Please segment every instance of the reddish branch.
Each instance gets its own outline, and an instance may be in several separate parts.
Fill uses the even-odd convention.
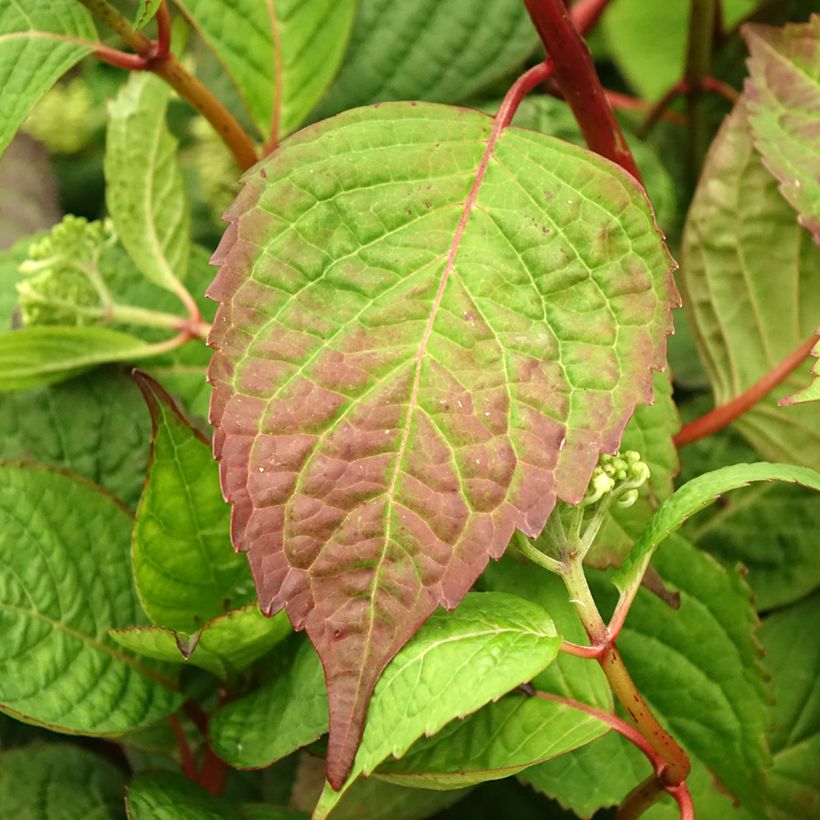
[[[194,757],[180,721],[174,715],[169,719],[177,740],[183,774],[216,796],[222,794],[227,776],[228,767],[215,753],[208,743],[208,730],[210,718],[200,705],[191,699],[183,703],[182,711],[201,732],[206,745],[202,765],[198,770]]]
[[[572,5],[570,13],[573,21],[579,33],[585,35],[597,24],[604,11],[612,0],[580,0]]]
[[[562,0],[525,0],[525,5],[540,35],[554,68],[554,80],[564,98],[570,106],[590,149],[615,162],[640,181],[640,174],[599,80],[591,55],[570,14]]]
[[[814,346],[820,339],[820,334],[815,333],[779,364],[751,386],[748,390],[730,401],[715,408],[707,414],[684,426],[674,438],[675,444],[679,447],[685,446],[715,433],[727,426],[759,402],[788,377],[810,354]]]

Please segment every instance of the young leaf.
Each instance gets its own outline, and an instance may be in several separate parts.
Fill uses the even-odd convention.
[[[775,480],[799,484],[820,492],[820,472],[796,465],[760,463],[738,464],[721,468],[699,476],[686,483],[665,501],[653,518],[627,558],[612,578],[624,601],[629,602],[635,595],[648,565],[656,549],[690,517],[711,504],[723,493],[761,481],[770,482]]]
[[[327,731],[328,716],[327,697],[321,663],[312,646],[306,642],[301,645],[292,662],[275,678],[246,696],[230,703],[215,712],[209,724],[209,740],[215,752],[234,768],[245,769],[264,768],[318,739]]]
[[[158,660],[179,664],[187,662],[204,669],[223,679],[236,675],[267,652],[291,632],[290,625],[284,613],[272,618],[265,618],[255,604],[215,618],[208,623],[188,641],[183,641],[170,630],[163,627],[132,627],[127,629],[111,630],[109,634],[119,644],[138,654]]]
[[[812,372],[812,380],[809,385],[800,390],[794,394],[780,400],[779,405],[784,406],[806,402],[816,401],[820,401],[820,340],[812,350],[811,356],[819,360],[813,365]]]
[[[773,677],[774,695],[774,724],[768,738],[774,757],[773,768],[768,772],[767,787],[774,817],[778,820],[799,820],[820,815],[820,791],[817,780],[817,762],[820,757],[820,699],[818,689],[820,677],[820,649],[813,626],[820,622],[820,594],[816,594],[797,605],[773,614],[764,621],[760,637],[766,652],[766,665]]]
[[[132,542],[132,561],[134,578],[142,607],[153,623],[183,633],[193,633],[213,618],[224,613],[230,603],[237,607],[252,598],[246,563],[231,550],[229,535],[229,510],[221,497],[217,472],[205,437],[189,425],[168,395],[157,383],[142,373],[135,376],[150,410],[153,424],[151,459],[147,481],[138,507]]]
[[[90,326],[80,327],[36,326],[0,334],[0,391],[20,390],[64,381],[102,363],[133,361],[156,355],[155,346],[129,334],[100,327]]]
[[[747,579],[752,589],[758,611],[765,611],[790,604],[804,597],[820,586],[820,552],[817,548],[817,533],[820,529],[820,506],[815,492],[806,488],[780,482],[761,482],[723,497],[720,505],[712,505],[685,524],[682,533],[692,542],[716,556],[727,566],[735,566],[739,561],[748,571]],[[727,429],[682,449],[683,480],[711,471],[720,465],[755,460],[756,454],[738,433]]]
[[[140,622],[140,614],[127,563],[131,516],[120,504],[86,481],[37,467],[0,466],[0,632],[4,637],[0,650],[0,711],[59,732],[112,736],[156,721],[176,711],[183,698],[160,666],[138,660],[118,647],[107,635],[108,629]]]
[[[143,487],[147,462],[145,443],[150,433],[150,420],[143,401],[132,379],[119,369],[99,369],[91,376],[87,375],[46,388],[0,394],[0,459],[35,462],[51,467],[68,468],[91,480],[135,508]]]
[[[196,784],[179,774],[168,772],[151,772],[138,775],[128,787],[126,795],[126,808],[130,820],[184,820],[189,817],[204,820],[241,820],[242,815],[237,813],[229,803],[211,794]]]
[[[251,174],[229,217],[232,223],[216,255],[223,265],[209,293],[221,302],[212,339],[213,417],[224,492],[233,503],[233,544],[248,551],[263,608],[273,612],[286,605],[293,624],[308,631],[325,664],[330,692],[331,728],[328,763],[331,782],[339,787],[352,761],[373,685],[393,655],[438,605],[455,606],[489,560],[502,553],[516,527],[532,535],[540,532],[557,498],[579,501],[601,450],[614,450],[633,408],[651,396],[651,369],[663,367],[670,308],[676,299],[668,257],[642,192],[631,178],[594,154],[548,137],[512,128],[501,131],[481,114],[429,104],[388,104],[341,114],[294,137]]]
[[[149,23],[151,19],[155,16],[163,0],[139,0],[139,5],[134,20],[133,26],[135,30],[141,29]]]
[[[182,172],[176,157],[177,142],[164,122],[171,88],[149,72],[133,72],[109,106],[110,119],[107,132],[105,157],[106,203],[118,237],[139,269],[156,285],[175,293],[181,290],[180,282],[185,278],[191,249],[190,216]]]
[[[748,586],[738,569],[723,569],[714,560],[678,537],[654,559],[654,565],[666,585],[680,593],[680,607],[674,611],[653,594],[643,591],[637,596],[617,645],[638,688],[675,737],[712,772],[712,776],[754,816],[762,817],[763,770],[771,759],[764,739],[769,720],[770,693],[767,689],[756,632],[758,623]],[[696,805],[697,817],[720,817],[732,815],[712,814]]]
[[[355,12],[355,0],[279,0],[275,3],[244,0],[227,4],[220,0],[181,0],[177,3],[226,69],[239,90],[259,133],[273,144],[300,125],[332,80],[343,56]]]
[[[74,820],[83,816],[97,820],[119,820],[122,816],[122,806],[125,777],[117,767],[100,755],[68,743],[41,744],[37,743],[22,748],[0,750],[0,815],[6,820]]]
[[[527,768],[566,753],[600,737],[611,729],[607,723],[571,706],[540,698],[513,693],[483,708],[463,721],[455,721],[433,737],[420,739],[399,761],[388,761],[375,770],[378,777],[399,785],[418,788],[453,789],[510,776]]]
[[[764,162],[780,183],[780,193],[799,213],[798,222],[811,232],[816,244],[820,246],[820,153],[817,148],[820,137],[820,13],[804,24],[792,24],[780,29],[768,26],[746,25],[742,31],[751,55],[749,62],[750,77],[745,88],[748,99],[749,121]]]
[[[451,103],[477,96],[484,89],[519,68],[536,48],[538,37],[524,6],[517,0],[497,0],[489,4],[481,0],[426,0],[397,4],[382,0],[360,0],[350,44],[338,76],[314,114],[314,119],[321,119],[357,106],[384,100],[422,100]]]
[[[687,315],[712,384],[715,404],[723,404],[741,394],[805,342],[816,328],[820,309],[820,250],[812,244],[810,234],[796,223],[793,209],[783,200],[776,183],[754,148],[745,102],[742,98],[722,127],[711,148],[687,218],[682,247],[682,281]],[[820,436],[813,407],[807,406],[777,408],[777,400],[804,385],[806,377],[797,372],[733,424],[766,460],[787,461],[812,466],[820,462]]]
[[[36,102],[61,76],[94,49],[97,33],[89,11],[74,0],[13,0],[0,5],[0,156]]]

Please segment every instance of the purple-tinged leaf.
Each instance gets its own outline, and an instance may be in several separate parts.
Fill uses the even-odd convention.
[[[812,233],[816,245],[820,245],[820,15],[814,15],[807,24],[789,24],[782,28],[748,24],[742,30],[751,55],[749,62],[750,78],[746,81],[745,89],[748,100],[749,118],[756,144],[765,164],[780,183],[780,192],[799,214],[798,222]]]
[[[306,629],[323,660],[330,695],[329,781],[339,788],[353,761],[373,687],[387,663],[437,606],[455,607],[491,558],[501,556],[515,528],[533,536],[541,531],[557,499],[579,501],[601,451],[614,451],[635,405],[651,400],[652,370],[663,368],[671,308],[678,300],[670,274],[673,266],[640,187],[611,163],[570,144],[520,129],[497,130],[485,115],[437,105],[401,103],[357,109],[300,132],[248,175],[215,260],[223,265],[208,295],[221,302],[211,340],[212,418],[224,492],[233,505],[232,536],[235,547],[248,553],[263,610],[286,609],[296,629]]]

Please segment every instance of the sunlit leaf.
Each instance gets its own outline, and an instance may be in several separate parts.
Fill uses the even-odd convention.
[[[38,100],[63,74],[93,50],[98,35],[88,9],[74,0],[13,0],[0,4],[0,155],[4,151],[22,122]]]
[[[332,80],[342,59],[355,12],[355,0],[278,0],[274,3],[249,0],[227,3],[222,0],[181,0],[177,3],[225,67],[241,94],[253,121],[262,136],[275,142],[298,127]]]
[[[753,144],[745,103],[742,98],[719,132],[707,158],[687,220],[682,247],[681,281],[687,314],[712,385],[715,404],[721,405],[740,395],[807,341],[817,326],[820,309],[820,250],[813,245],[810,234],[796,223],[793,209],[785,202],[774,179],[763,164]],[[807,384],[807,376],[799,370],[733,424],[765,459],[815,466],[820,462],[820,432],[816,420],[816,409],[810,405],[779,408],[776,400]]]
[[[262,607],[273,612],[286,605],[295,627],[306,628],[323,659],[329,680],[331,720],[329,767],[332,783],[340,785],[352,759],[372,688],[388,661],[438,605],[455,606],[491,557],[500,556],[516,527],[534,536],[543,527],[557,496],[571,502],[581,499],[600,450],[614,450],[635,405],[651,397],[652,368],[663,367],[670,308],[676,299],[668,257],[642,192],[630,177],[592,153],[548,137],[512,128],[499,132],[480,114],[435,105],[387,104],[344,114],[297,135],[248,176],[217,257],[223,266],[209,293],[221,302],[211,340],[217,350],[209,373],[216,388],[212,408],[224,492],[233,504],[233,544],[248,552]]]
[[[19,718],[70,734],[115,735],[156,721],[177,710],[183,698],[167,675],[169,668],[136,658],[118,647],[108,636],[108,628],[125,626],[142,621],[127,562],[132,517],[123,506],[86,481],[39,467],[0,466],[0,635],[0,709]]]
[[[746,84],[749,118],[756,144],[766,165],[779,181],[781,194],[799,213],[798,221],[813,234],[815,243],[820,245],[820,109],[820,15],[814,15],[807,24],[793,24],[780,28],[752,25],[744,26],[743,33],[751,55],[749,62],[750,79]]]

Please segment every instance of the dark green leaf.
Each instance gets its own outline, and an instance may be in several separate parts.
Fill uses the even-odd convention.
[[[156,772],[137,775],[127,789],[126,802],[129,820],[238,820],[237,815],[228,802],[214,796],[183,776],[169,772]]]

